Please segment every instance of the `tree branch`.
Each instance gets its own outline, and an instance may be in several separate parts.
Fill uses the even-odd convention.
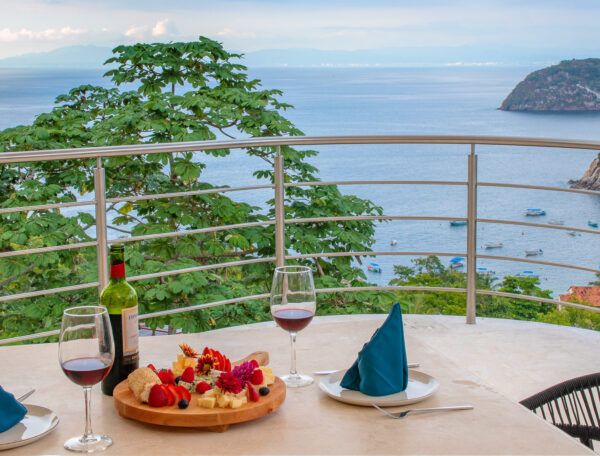
[[[9,277],[1,282],[0,283],[0,287],[2,287],[7,284],[26,274],[32,270],[38,265],[34,263],[29,266],[25,269],[19,273]]]

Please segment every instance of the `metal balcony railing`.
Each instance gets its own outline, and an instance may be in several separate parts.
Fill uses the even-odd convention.
[[[476,145],[546,147],[591,150],[600,150],[600,142],[508,137],[452,136],[344,136],[340,137],[274,137],[239,140],[169,143],[4,153],[0,154],[0,164],[56,160],[96,159],[97,163],[94,176],[94,200],[0,209],[0,214],[15,212],[73,207],[96,206],[96,241],[40,248],[0,252],[1,258],[96,246],[98,262],[98,280],[90,283],[31,292],[0,296],[1,302],[97,287],[99,294],[108,282],[108,246],[113,243],[130,242],[220,231],[247,227],[275,225],[275,257],[257,258],[128,277],[128,281],[156,278],[196,271],[275,261],[278,266],[285,264],[286,260],[317,257],[397,255],[422,256],[463,256],[467,258],[467,288],[384,286],[351,287],[319,289],[316,293],[386,290],[454,292],[467,293],[466,323],[474,325],[476,317],[476,294],[491,295],[522,299],[600,312],[600,309],[563,301],[516,294],[476,289],[477,258],[530,263],[568,268],[598,273],[600,270],[583,266],[530,259],[476,254],[477,223],[509,224],[595,234],[600,231],[574,227],[495,219],[477,218],[477,187],[503,187],[600,195],[599,191],[477,181]],[[462,144],[470,147],[468,158],[468,173],[466,181],[380,181],[344,181],[284,183],[284,159],[280,152],[280,146],[353,145],[359,144]],[[106,198],[105,175],[101,158],[115,156],[125,156],[255,147],[275,147],[277,152],[274,164],[274,184],[114,198]],[[107,239],[106,204],[213,193],[219,193],[272,188],[275,196],[275,220],[213,227],[191,230],[115,239]],[[325,217],[298,219],[285,219],[285,187],[325,185],[392,185],[436,185],[467,186],[467,217],[409,216],[385,215],[377,216]],[[393,251],[338,252],[298,255],[285,255],[285,225],[290,224],[349,220],[412,220],[467,221],[467,240],[465,252]],[[140,315],[140,320],[175,313],[184,312],[266,298],[270,294],[261,294]],[[58,330],[0,340],[0,345],[58,334]]]

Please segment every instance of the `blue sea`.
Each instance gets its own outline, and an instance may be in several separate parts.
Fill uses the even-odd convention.
[[[257,68],[249,71],[251,77],[261,79],[263,89],[279,89],[283,91],[282,101],[295,106],[284,115],[308,136],[371,135],[483,135],[575,139],[600,141],[600,113],[522,113],[501,111],[497,109],[515,85],[537,67],[460,66],[420,68],[387,67]],[[320,153],[312,162],[320,171],[321,180],[466,180],[469,145],[361,145],[315,147]],[[477,146],[479,181],[568,187],[568,179],[580,179],[598,152],[542,148]],[[545,223],[554,220],[563,220],[565,225],[587,228],[587,220],[600,220],[600,196],[541,191],[483,187],[478,194],[478,217]],[[564,231],[495,224],[478,224],[478,253],[525,258],[526,249],[539,248],[544,250],[540,260],[600,268],[600,235],[570,236]],[[37,114],[51,109],[55,97],[82,83],[109,85],[101,70],[46,71],[22,70],[0,70],[0,129],[31,122]],[[382,207],[386,215],[466,217],[466,189],[462,187],[386,185],[382,186],[342,186],[342,190],[371,200]],[[450,227],[447,222],[423,221],[395,221],[378,224],[374,250],[452,252],[466,252],[466,227]],[[481,259],[477,266],[493,270],[498,278],[530,270],[540,277],[541,284],[557,297],[572,285],[584,285],[595,279],[594,273],[540,265]],[[217,185],[256,185],[252,172],[265,166],[260,161],[245,157],[241,151],[233,151],[226,159],[207,158],[206,180]],[[386,284],[393,279],[393,264],[410,265],[411,257],[399,255],[365,259],[363,267],[370,281]],[[268,191],[252,191],[236,197],[258,205],[272,197]],[[543,208],[547,216],[534,218],[523,215],[526,208]],[[366,264],[372,261],[378,262],[382,273],[367,272]],[[504,247],[487,251],[482,247],[489,242],[500,242]]]

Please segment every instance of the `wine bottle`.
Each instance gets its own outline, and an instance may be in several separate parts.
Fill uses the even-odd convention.
[[[110,283],[105,287],[100,296],[100,304],[107,308],[114,338],[115,348],[115,359],[111,370],[102,382],[102,392],[107,395],[112,395],[116,385],[126,378],[134,370],[138,368],[139,362],[138,340],[139,336],[138,321],[138,302],[137,295],[134,289],[125,279],[124,248],[123,244],[113,244],[110,249]]]

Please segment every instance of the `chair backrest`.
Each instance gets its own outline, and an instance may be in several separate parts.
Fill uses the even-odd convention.
[[[565,381],[531,396],[520,403],[570,435],[580,439],[582,443],[593,449],[592,440],[600,440],[600,373],[594,373]]]

